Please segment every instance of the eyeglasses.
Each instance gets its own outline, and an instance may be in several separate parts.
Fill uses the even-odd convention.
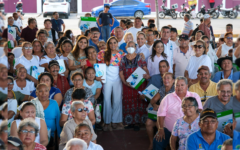
[[[191,108],[195,105],[182,105],[182,108],[186,109],[187,108]]]
[[[225,93],[229,94],[233,94],[232,93],[231,91],[221,91],[223,90],[219,91],[222,93],[220,94],[227,94]]]
[[[233,37],[227,37],[228,40],[233,40]]]
[[[79,108],[78,111],[79,112],[86,111],[84,112],[88,111],[88,108],[84,107],[86,108],[81,109],[83,108]]]
[[[34,48],[32,47],[24,47],[24,49],[28,50],[28,49],[32,50]]]
[[[202,123],[206,125],[210,123],[210,124],[214,124],[218,121],[214,120],[208,121],[209,120],[205,120],[201,121],[204,122]]]
[[[21,132],[24,134],[30,133],[31,134],[35,134],[35,131],[22,130]]]
[[[75,82],[80,81],[82,81],[82,79],[74,79],[73,81]]]
[[[202,45],[194,45],[194,48],[198,48],[200,49],[204,46]]]

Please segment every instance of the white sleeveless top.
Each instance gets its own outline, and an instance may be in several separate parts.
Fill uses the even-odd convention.
[[[40,132],[41,125],[40,120],[40,118],[36,117],[35,116],[35,120],[39,127],[39,132]],[[38,133],[35,139],[35,142],[40,144],[40,134]],[[18,119],[14,121],[16,121],[17,128],[18,128],[21,121],[21,120]]]
[[[44,57],[43,59],[40,60],[40,65],[47,63],[48,64],[51,60],[57,60],[60,59],[59,56],[56,54],[55,58],[50,58],[47,55],[42,56]],[[44,59],[44,58],[46,58]]]
[[[221,57],[229,56],[228,55],[228,51],[234,47],[232,45],[231,47],[227,46],[225,43],[223,44],[222,45]]]

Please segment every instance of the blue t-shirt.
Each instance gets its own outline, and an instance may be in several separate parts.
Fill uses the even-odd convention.
[[[100,81],[96,81],[95,79],[93,85],[89,86],[86,82],[84,78],[83,86],[90,88],[94,96],[96,94],[96,90],[99,88],[102,88],[102,85]]]
[[[222,79],[224,79],[224,75],[223,71],[218,71],[220,72],[216,72],[212,80],[213,82],[217,83]],[[228,79],[233,80],[233,71],[232,69],[230,76],[229,75]]]
[[[240,71],[236,71],[238,72],[234,72],[233,75],[232,79],[234,83],[238,81],[240,78]]]
[[[203,137],[201,133],[201,128],[200,130],[191,134],[187,137],[186,144],[186,150],[221,150],[222,145],[224,141],[229,139],[231,138],[227,135],[216,130],[216,134],[215,139],[211,145],[208,144]]]
[[[152,84],[153,85],[159,89],[163,86],[163,82],[162,78],[160,74],[155,74],[157,75],[153,75],[149,80],[147,87]]]
[[[64,24],[63,20],[59,18],[60,19],[56,20],[54,18],[52,19],[51,20],[52,24],[52,28],[57,31],[57,32],[62,31],[62,26],[61,28],[62,24]]]
[[[60,112],[58,104],[55,100],[49,99],[50,102],[48,107],[44,110],[45,117],[45,121],[48,129],[51,129],[51,137],[54,137],[54,132],[57,130],[58,137],[60,137],[61,130],[62,130],[59,124],[60,118]]]
[[[128,54],[127,49],[126,51],[126,46],[127,44],[126,43],[122,43],[119,48],[119,49],[123,50],[124,53]]]
[[[98,54],[99,50],[98,47],[95,43],[94,44],[90,38],[89,41],[89,46],[94,46],[96,49]],[[99,40],[100,42],[100,39]]]
[[[233,150],[239,150],[240,148],[240,132],[239,132],[235,130],[233,132]]]
[[[61,93],[60,89],[53,87],[51,87],[49,94],[50,92],[49,97],[49,99],[54,99],[54,96],[59,93]],[[29,95],[35,98],[37,97],[36,94],[36,90],[32,91],[33,92]]]

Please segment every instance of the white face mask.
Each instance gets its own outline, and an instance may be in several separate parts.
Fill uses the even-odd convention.
[[[127,50],[128,53],[133,54],[135,52],[135,48],[131,47],[128,47]]]

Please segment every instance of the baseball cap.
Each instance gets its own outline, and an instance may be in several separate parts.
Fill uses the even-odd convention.
[[[23,144],[19,138],[11,136],[9,136],[8,139],[8,143],[10,143],[15,146],[18,147],[22,145]]]
[[[200,120],[202,120],[206,118],[207,117],[211,117],[217,119],[217,115],[215,111],[209,108],[207,108],[203,110],[200,114]]]
[[[90,30],[90,32],[94,32],[95,31],[100,32],[98,28],[96,27],[92,27]]]
[[[176,28],[171,28],[171,32],[175,32],[178,33]]]
[[[185,40],[189,40],[189,39],[188,35],[183,34],[179,36],[179,40],[184,39]]]
[[[49,63],[48,68],[53,67],[51,66],[56,65],[60,67],[58,61],[54,60],[51,60]]]
[[[210,67],[206,66],[203,65],[199,67],[197,71],[198,72],[203,69],[204,70],[206,70],[210,72],[209,68]]]

